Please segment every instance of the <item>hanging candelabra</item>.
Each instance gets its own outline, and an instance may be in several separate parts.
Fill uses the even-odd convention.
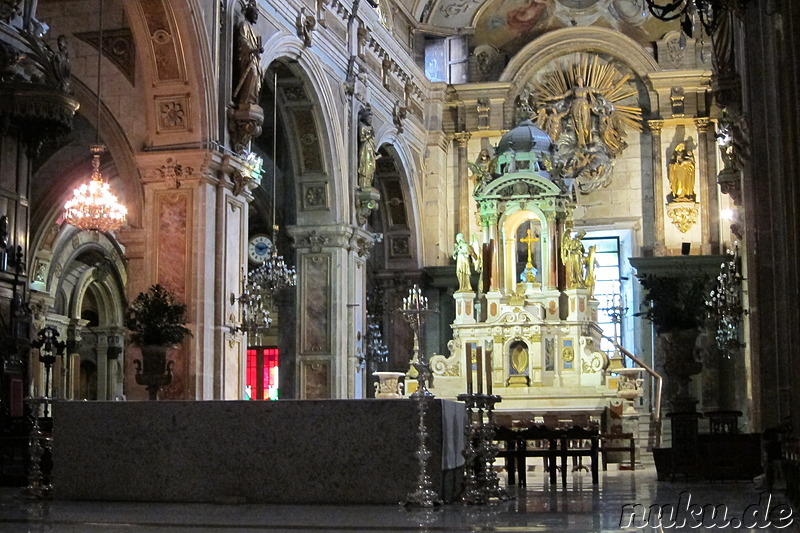
[[[681,18],[681,30],[687,36],[692,38],[695,21],[699,20],[705,32],[709,35],[713,34],[724,14],[729,11],[740,11],[750,0],[643,0],[647,8],[653,16],[662,21],[670,21]]]
[[[242,277],[242,288],[239,297],[231,293],[231,304],[239,303],[241,313],[241,324],[232,327],[232,331],[238,331],[249,334],[261,334],[268,330],[272,322],[271,314],[275,309],[275,294],[283,288],[296,285],[296,273],[294,268],[287,266],[282,256],[278,254],[274,244],[269,244],[270,249],[266,255],[265,260],[255,268],[246,273],[243,268]]]
[[[746,312],[742,305],[742,284],[743,278],[739,270],[740,261],[737,244],[733,249],[728,251],[726,261],[721,264],[716,286],[711,292],[706,303],[709,310],[709,315],[716,324],[715,340],[718,348],[723,357],[730,359],[744,346],[740,339],[740,329],[742,316]]]
[[[377,365],[387,362],[389,353],[388,346],[384,343],[380,326],[373,315],[367,314],[366,326],[366,331],[364,335],[364,357],[358,362],[362,365]]]
[[[97,75],[97,100],[96,109],[97,125],[96,142],[90,148],[92,155],[92,172],[90,182],[81,185],[73,191],[73,196],[65,203],[64,214],[66,222],[82,230],[93,231],[110,231],[118,229],[124,224],[127,214],[127,208],[117,200],[108,183],[104,181],[100,169],[100,159],[106,148],[99,140],[100,110],[101,70],[103,43],[103,1],[100,0]]]

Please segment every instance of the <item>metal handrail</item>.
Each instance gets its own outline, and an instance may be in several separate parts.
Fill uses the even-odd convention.
[[[616,340],[605,335],[600,327],[596,324],[590,324],[592,328],[596,330],[601,336],[612,343],[616,349],[628,357],[647,372],[650,376],[654,378],[656,382],[656,396],[655,407],[653,413],[653,419],[655,424],[660,428],[661,422],[661,405],[663,381],[663,377],[651,367],[620,345]],[[655,443],[656,446],[660,445],[660,430]]]

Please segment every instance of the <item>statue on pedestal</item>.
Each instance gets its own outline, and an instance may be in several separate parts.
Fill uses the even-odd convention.
[[[694,201],[695,195],[695,161],[693,150],[689,149],[686,144],[682,142],[676,146],[671,158],[669,165],[669,183],[673,201]]]
[[[260,36],[256,35],[254,27],[258,18],[258,8],[254,0],[248,0],[243,6],[244,20],[237,25],[236,76],[236,83],[232,91],[233,106],[228,112],[228,129],[231,136],[231,143],[235,152],[241,153],[247,150],[252,139],[260,135],[264,117],[262,109],[259,105],[261,86],[263,74],[260,63],[261,55],[264,51]]]
[[[243,12],[245,20],[238,24],[237,56],[239,77],[232,95],[237,107],[248,104],[258,105],[262,80],[262,70],[260,64],[260,57],[264,50],[262,44],[260,36],[256,35],[254,28],[258,18],[258,8],[254,1],[250,1],[245,6]]]
[[[576,235],[572,236],[571,226],[567,228],[562,238],[561,249],[561,258],[562,262],[566,268],[566,275],[567,279],[566,288],[570,289],[575,288],[586,288],[586,280],[584,276],[585,256],[585,251],[581,239],[586,235],[584,230],[578,231]]]
[[[462,232],[456,235],[455,249],[452,257],[456,260],[456,273],[459,284],[457,292],[473,292],[470,280],[471,272],[471,261],[476,271],[480,272],[482,269],[482,264],[480,252],[480,246],[474,234],[472,244],[467,243]]]
[[[358,186],[362,188],[371,188],[373,183],[374,176],[376,168],[376,146],[374,136],[374,131],[372,125],[372,112],[371,107],[367,104],[360,109],[359,114],[358,134],[359,138],[358,159]]]

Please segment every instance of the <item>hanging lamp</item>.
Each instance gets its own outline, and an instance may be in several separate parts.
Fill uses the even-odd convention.
[[[104,181],[100,169],[100,157],[105,151],[105,146],[99,142],[101,69],[103,40],[103,28],[102,24],[103,10],[103,0],[99,0],[99,37],[97,71],[97,124],[96,143],[90,146],[90,151],[93,157],[92,162],[93,168],[90,181],[74,189],[72,197],[65,203],[64,210],[65,220],[70,224],[82,230],[103,232],[116,230],[122,226],[126,219],[127,209],[117,198],[111,190],[110,185]]]

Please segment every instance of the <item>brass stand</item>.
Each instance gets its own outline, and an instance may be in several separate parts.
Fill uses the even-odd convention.
[[[28,495],[34,498],[41,499],[50,498],[52,491],[52,485],[44,476],[41,465],[44,454],[52,450],[52,437],[47,435],[41,428],[39,421],[40,417],[39,413],[41,405],[47,410],[51,398],[27,398],[26,402],[30,405],[32,424],[28,445],[30,461],[28,472],[28,484],[25,490]]]
[[[493,419],[494,406],[501,401],[501,397],[497,395],[477,393],[460,394],[456,399],[465,402],[467,411],[467,422],[465,428],[465,447],[462,453],[465,459],[464,489],[461,496],[462,503],[476,505],[482,505],[488,503],[493,497],[503,502],[512,498],[505,489],[499,486],[499,478],[493,467],[498,450],[494,442],[495,430]]]
[[[433,484],[428,473],[428,463],[431,453],[427,446],[428,433],[426,422],[426,413],[434,396],[426,387],[426,383],[429,379],[431,374],[429,365],[424,356],[420,357],[419,336],[427,313],[436,312],[428,309],[427,300],[422,294],[419,287],[415,284],[409,292],[409,296],[403,300],[403,306],[400,310],[404,318],[410,325],[414,333],[413,357],[410,363],[413,369],[416,370],[417,388],[410,396],[411,400],[415,404],[418,417],[417,435],[418,439],[418,448],[416,452],[418,463],[418,475],[416,489],[408,495],[404,505],[414,505],[428,508],[443,504],[436,491],[432,489]]]

